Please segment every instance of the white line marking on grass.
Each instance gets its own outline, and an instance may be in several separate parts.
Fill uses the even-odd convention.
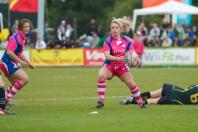
[[[65,98],[61,97],[63,98],[59,97],[61,98],[43,98],[29,99],[17,99],[17,101],[23,101],[21,102],[26,101],[59,101],[74,100],[89,100],[94,99],[94,100],[98,98],[99,97],[73,97]],[[123,98],[127,96],[108,96],[104,98],[110,99]]]
[[[93,115],[98,114],[98,111],[94,111],[87,114]]]

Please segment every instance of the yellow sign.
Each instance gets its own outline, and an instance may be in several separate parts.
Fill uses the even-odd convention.
[[[44,50],[31,50],[30,53],[30,57],[32,64],[34,64],[36,66],[74,66],[83,65],[83,49],[53,49],[47,50],[48,49]]]

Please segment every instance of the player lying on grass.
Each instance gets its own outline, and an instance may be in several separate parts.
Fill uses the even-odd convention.
[[[180,87],[170,84],[164,84],[162,88],[156,90],[151,92],[147,92],[141,93],[142,98],[143,98],[147,105],[148,104],[198,104],[198,85],[194,85],[187,87],[189,88],[184,89]],[[131,97],[129,97],[121,101],[121,104],[125,105],[130,104],[136,104],[136,101]]]

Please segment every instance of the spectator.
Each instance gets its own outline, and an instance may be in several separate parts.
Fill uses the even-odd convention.
[[[197,38],[198,36],[198,31],[196,26],[193,26],[192,29],[193,34],[193,38]]]
[[[166,37],[162,42],[162,47],[171,47],[172,45],[172,40],[168,37],[170,36],[166,36]]]
[[[47,46],[44,40],[43,40],[39,37],[38,37],[35,45],[35,49],[41,50],[42,49],[46,49],[47,47]]]
[[[193,45],[194,45],[198,46],[198,31],[196,26],[194,26],[192,27],[193,37]]]
[[[68,23],[66,26],[65,37],[65,46],[66,48],[70,48],[73,47],[71,41],[73,41],[75,38],[74,34],[74,30],[71,25],[71,24]]]
[[[65,39],[66,26],[65,28],[66,24],[66,21],[64,20],[62,20],[60,25],[58,26],[57,33],[58,43],[60,43],[60,45],[63,45],[65,41],[66,37]]]
[[[178,46],[182,46],[183,44],[183,43],[185,36],[184,28],[180,25],[178,25],[178,29],[179,37]]]
[[[178,47],[179,39],[179,33],[177,25],[178,26],[177,24],[174,24],[173,28],[174,36],[174,42],[173,40],[175,48],[177,45]]]
[[[185,39],[183,41],[183,45],[184,47],[188,47],[191,46],[191,42],[192,42],[188,34],[185,34]]]
[[[31,37],[28,37],[26,41],[26,45],[30,47],[28,48],[30,48],[34,49],[35,47],[35,46],[37,39],[37,32],[34,30],[32,30],[31,33]]]
[[[173,43],[174,43],[175,35],[175,31],[174,33],[173,27],[170,26],[168,30],[168,35],[172,42]]]
[[[104,42],[106,39],[110,34],[109,30],[108,32],[107,30],[102,38],[101,37],[97,44],[98,47],[103,47]]]
[[[159,38],[160,34],[160,30],[157,24],[157,23],[154,22],[152,25],[152,29],[150,31],[150,37],[151,35],[154,43],[154,46],[157,46],[155,47],[159,46],[160,43]]]
[[[97,32],[97,26],[95,18],[91,18],[91,19],[87,26],[88,32],[88,36],[92,36],[92,32]]]
[[[162,30],[168,30],[168,29],[170,25],[170,24],[165,17],[162,22]]]
[[[143,41],[145,41],[147,34],[148,36],[148,32],[147,28],[146,28],[144,23],[142,21],[138,28],[138,31],[141,32],[141,37],[139,38]]]
[[[101,38],[104,36],[104,33],[102,25],[98,25],[97,29],[97,33],[100,39]]]
[[[144,45],[148,47],[155,46],[155,44],[153,40],[152,36],[148,35],[150,36],[147,36],[144,42]]]
[[[161,42],[162,42],[167,38],[168,34],[168,30],[167,29],[163,29],[163,31],[161,37]]]
[[[185,42],[183,42],[185,47],[188,46],[194,45],[193,44],[193,32],[190,27],[187,27],[186,30],[184,41]]]
[[[12,26],[12,29],[11,30],[12,34],[18,32],[19,20],[17,18]]]
[[[91,48],[95,48],[99,46],[97,45],[100,39],[98,35],[97,36],[97,32],[92,32],[92,34],[93,38],[92,36],[93,40],[91,44]]]
[[[48,40],[48,34],[47,30],[48,26],[48,22],[46,21],[45,20],[44,27],[44,40],[47,44]]]

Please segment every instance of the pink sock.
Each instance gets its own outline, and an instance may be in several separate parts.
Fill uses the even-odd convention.
[[[106,84],[104,80],[98,80],[97,87],[98,97],[98,101],[104,102],[105,92],[106,88]]]
[[[135,86],[131,88],[131,92],[133,96],[139,105],[140,102],[141,104],[142,102],[142,98],[138,87],[136,86]]]
[[[18,81],[14,83],[7,91],[8,92],[7,95],[8,98],[11,98],[23,87]]]

